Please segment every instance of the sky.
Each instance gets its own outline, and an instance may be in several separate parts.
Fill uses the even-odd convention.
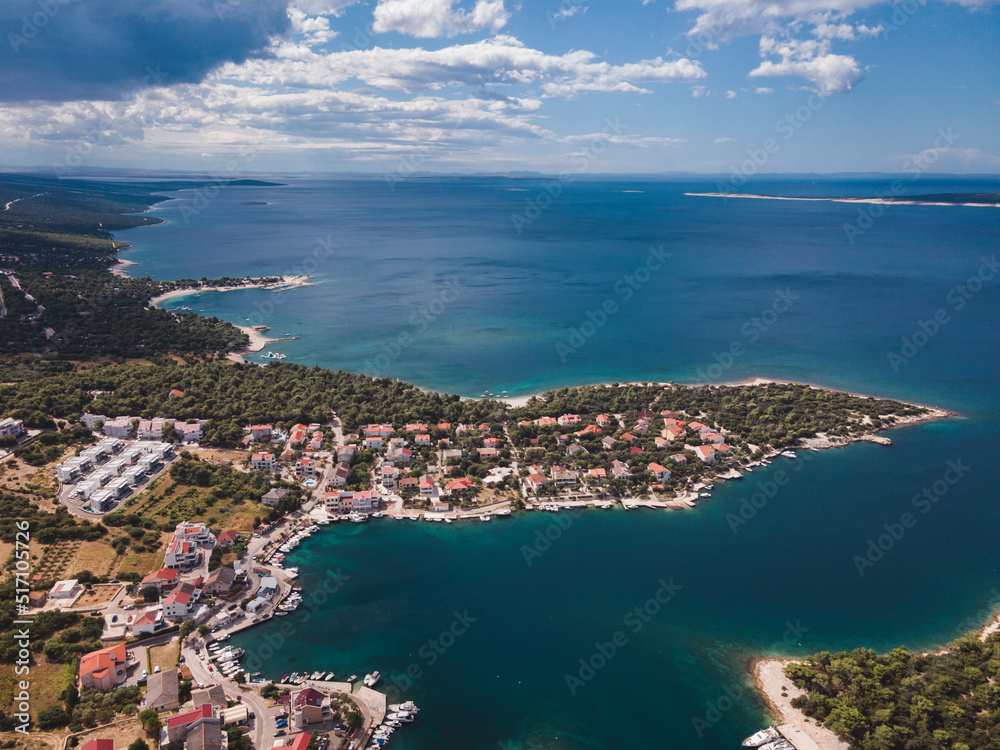
[[[40,167],[60,174],[103,167],[240,174],[310,172],[502,172],[530,170],[555,174],[697,172],[907,172],[1000,173],[1000,0],[295,0],[4,0],[0,6],[0,167]]]

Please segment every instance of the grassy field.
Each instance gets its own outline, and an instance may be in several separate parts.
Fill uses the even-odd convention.
[[[172,482],[168,476],[163,476],[155,485],[146,490],[127,508],[128,512],[155,519],[156,521],[177,524],[183,521],[203,521],[210,527],[225,530],[253,531],[253,517],[265,515],[267,509],[254,502],[237,502],[231,499],[215,497],[211,488],[196,487]]]
[[[110,725],[96,728],[85,733],[79,735],[79,742],[80,746],[93,739],[113,739],[115,748],[127,748],[134,740],[142,738],[149,741],[145,734],[140,721],[133,716],[127,719],[116,721]]]
[[[179,641],[149,648],[150,663],[152,667],[160,666],[161,671],[163,671],[177,667],[180,648]]]
[[[82,571],[89,571],[96,575],[104,576],[108,575],[117,563],[117,557],[105,541],[80,541],[78,545],[75,558],[65,568],[63,577],[72,578]]]
[[[65,689],[75,678],[74,664],[50,664],[44,656],[40,656],[31,667],[30,675],[31,689],[31,714],[36,717],[39,710],[62,704],[60,696]],[[25,679],[24,675],[17,678],[14,673],[14,665],[0,665],[0,709],[10,715],[13,695],[12,688],[15,679]]]
[[[169,534],[164,533],[156,550],[150,551],[136,552],[129,548],[116,573],[119,578],[129,573],[134,573],[143,576],[162,567],[164,550],[170,538]],[[113,554],[112,550],[108,547],[108,554]]]
[[[39,467],[32,466],[18,459],[12,457],[0,464],[0,491],[7,491],[31,494],[39,501],[38,505],[41,510],[53,512],[57,505],[51,501],[55,498],[58,487],[55,477],[55,467],[58,461]]]
[[[95,585],[90,591],[85,591],[75,603],[75,607],[95,607],[107,604],[121,589],[123,585],[115,584],[107,585]]]

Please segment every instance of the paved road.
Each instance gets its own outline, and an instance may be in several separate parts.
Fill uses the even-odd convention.
[[[216,670],[209,671],[206,643],[193,635],[182,646],[182,654],[185,659],[185,665],[191,670],[195,683],[207,685],[220,684],[228,696],[234,698],[239,697],[250,709],[255,716],[251,721],[251,736],[256,750],[270,750],[274,743],[274,724],[269,715],[265,701],[250,686],[241,686],[226,678]],[[201,655],[195,654],[194,645],[200,646]]]

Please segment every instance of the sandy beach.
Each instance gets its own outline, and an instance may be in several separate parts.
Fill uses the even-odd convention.
[[[264,336],[260,332],[248,327],[236,326],[243,332],[247,334],[250,340],[248,345],[238,352],[230,352],[226,358],[236,362],[245,363],[244,355],[262,350],[275,339],[270,339]]]
[[[796,660],[759,659],[752,665],[752,673],[756,685],[765,698],[773,713],[777,718],[779,730],[790,740],[797,750],[850,750],[850,745],[828,729],[818,725],[811,719],[792,707],[791,700],[801,695],[805,695],[805,691],[797,687],[783,672],[784,667]]]
[[[134,261],[124,260],[118,260],[109,270],[114,275],[122,277],[127,277],[128,275],[127,270],[129,266],[138,265],[138,263]]]
[[[224,292],[257,288],[273,291],[284,291],[293,288],[312,285],[307,281],[313,277],[302,275],[298,276],[283,276],[280,282],[271,283],[257,282],[228,286],[212,286],[179,288],[152,298],[148,303],[148,307],[158,307],[166,301],[178,297],[194,293],[213,292]]]

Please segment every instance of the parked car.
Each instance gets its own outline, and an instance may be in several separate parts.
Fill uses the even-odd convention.
[[[278,737],[285,736],[286,733],[284,729],[279,729],[275,731],[274,736]]]
[[[161,670],[160,665],[156,665],[154,668],[154,673],[159,673]]]
[[[122,609],[127,611],[134,610],[135,608],[134,604],[127,604],[122,607]]]

